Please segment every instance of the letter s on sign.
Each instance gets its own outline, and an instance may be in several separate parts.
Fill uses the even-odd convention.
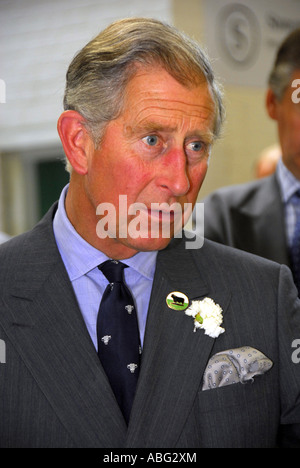
[[[300,356],[299,358],[300,350],[300,339],[295,339],[292,343],[292,348],[297,348],[292,354],[292,362],[295,364],[299,364],[300,362]]]
[[[298,88],[292,93],[292,99],[293,103],[297,104],[300,103],[300,79],[295,79],[292,83],[292,87],[294,88]]]

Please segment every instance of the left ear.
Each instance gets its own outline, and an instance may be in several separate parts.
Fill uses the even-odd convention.
[[[266,107],[269,117],[274,120],[277,120],[277,112],[278,102],[276,97],[273,91],[269,88],[266,95]]]
[[[58,120],[57,128],[65,153],[74,171],[81,175],[85,175],[88,170],[88,157],[90,152],[94,150],[94,144],[84,124],[84,118],[76,111],[69,110],[62,113]]]

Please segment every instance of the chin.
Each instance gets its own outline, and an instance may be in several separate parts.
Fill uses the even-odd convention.
[[[138,238],[136,239],[128,239],[128,246],[138,252],[141,251],[156,251],[165,249],[169,244],[170,243],[172,238],[146,238],[148,239],[142,238]]]

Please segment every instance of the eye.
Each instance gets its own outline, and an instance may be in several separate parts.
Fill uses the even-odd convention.
[[[154,135],[149,135],[144,138],[143,139],[144,142],[149,146],[156,146],[158,142],[158,137]]]
[[[204,146],[204,144],[200,141],[195,141],[188,144],[188,149],[194,152],[199,152],[203,150]]]
[[[208,158],[210,153],[210,144],[204,142],[200,140],[195,140],[188,143],[187,142],[186,149],[186,153],[190,164],[196,164],[201,161],[204,159],[202,158]]]

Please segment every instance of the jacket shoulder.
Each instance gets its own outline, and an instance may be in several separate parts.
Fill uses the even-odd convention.
[[[202,255],[204,255],[208,258],[214,259],[214,261],[220,265],[225,265],[233,268],[244,269],[244,268],[258,270],[278,271],[281,265],[276,262],[250,252],[239,249],[235,247],[219,243],[209,239],[205,238],[204,242]]]
[[[24,268],[24,266],[29,265],[43,255],[45,259],[51,257],[56,248],[56,245],[53,230],[53,220],[56,209],[56,205],[54,205],[36,226],[31,230],[14,237],[0,245],[0,284],[9,284],[10,279],[14,278],[14,272]]]
[[[212,284],[222,284],[226,287],[234,288],[236,287],[246,295],[255,289],[257,290],[259,295],[269,293],[273,291],[274,299],[278,295],[278,284],[281,274],[288,279],[289,288],[295,288],[295,298],[297,294],[290,269],[285,265],[249,252],[234,247],[228,246],[205,238],[203,248],[198,251],[193,251],[192,254],[197,265],[209,273],[213,272],[211,279]]]

